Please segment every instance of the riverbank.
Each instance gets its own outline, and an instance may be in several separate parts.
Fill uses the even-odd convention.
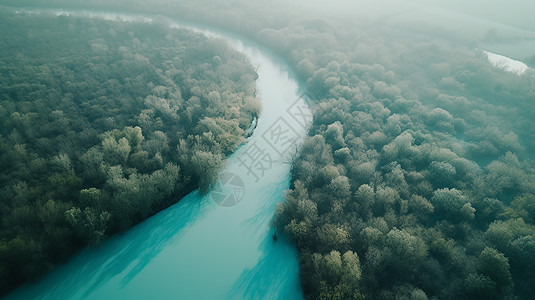
[[[280,59],[235,36],[228,37],[214,29],[206,34],[228,40],[231,46],[248,56],[253,64],[258,67],[257,91],[263,102],[263,110],[258,120],[258,125],[247,144],[241,146],[227,161],[227,167],[221,174],[215,189],[205,197],[194,191],[176,204],[141,223],[122,235],[112,237],[97,248],[87,248],[65,265],[60,267],[39,283],[24,286],[8,296],[8,299],[115,299],[120,298],[137,299],[156,298],[160,299],[193,298],[203,299],[240,298],[273,298],[278,297],[296,299],[302,297],[298,274],[299,269],[296,250],[282,237],[274,244],[270,224],[277,202],[282,201],[283,191],[289,188],[289,165],[285,162],[287,157],[305,135],[310,113],[308,107],[298,92],[298,85],[291,74],[289,66],[282,64]],[[191,24],[183,25],[175,22],[171,25],[191,28]]]

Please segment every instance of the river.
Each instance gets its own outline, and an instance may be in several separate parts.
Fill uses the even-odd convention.
[[[249,40],[231,34],[197,25],[187,24],[172,20],[172,26],[191,28],[212,37],[224,38],[232,47],[248,56],[253,65],[258,66],[257,92],[263,103],[263,110],[253,135],[227,159],[227,165],[214,189],[205,197],[194,191],[172,206],[148,219],[122,234],[111,237],[98,247],[88,247],[76,255],[67,263],[58,267],[39,282],[25,285],[8,295],[7,299],[246,299],[299,299],[303,297],[299,281],[298,251],[282,236],[275,242],[270,224],[275,211],[275,204],[283,200],[283,193],[290,185],[290,154],[295,152],[305,135],[311,112],[288,65],[267,50]],[[56,14],[69,14],[112,19],[151,22],[153,16],[100,12],[55,10]],[[30,9],[34,14],[44,10]]]
[[[524,63],[520,61],[498,54],[483,50],[482,52],[486,55],[489,62],[494,66],[498,68],[501,68],[506,71],[514,73],[520,76],[528,70],[528,66]]]

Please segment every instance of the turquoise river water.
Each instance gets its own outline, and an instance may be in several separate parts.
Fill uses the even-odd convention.
[[[270,226],[277,202],[283,201],[283,191],[288,189],[290,168],[288,160],[305,135],[311,112],[300,93],[297,83],[287,65],[261,46],[232,34],[172,20],[173,26],[190,28],[211,37],[223,38],[235,49],[245,54],[258,69],[257,92],[263,103],[263,110],[253,135],[227,161],[227,165],[213,191],[203,197],[196,190],[174,205],[139,224],[123,234],[111,237],[98,247],[90,247],[83,250],[64,265],[58,267],[39,282],[22,286],[5,298],[10,299],[266,299],[301,299],[302,295],[298,275],[299,266],[296,249],[283,238],[273,241],[273,230]],[[56,14],[84,15],[90,17],[125,20],[135,22],[151,22],[153,17],[113,13],[81,11],[63,11],[55,10]],[[26,11],[37,13],[43,11],[34,9]]]

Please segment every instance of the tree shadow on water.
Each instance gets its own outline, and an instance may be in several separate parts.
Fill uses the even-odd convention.
[[[298,299],[303,298],[298,275],[299,269],[296,249],[290,244],[286,237],[280,237],[277,242],[274,242],[272,236],[268,234],[260,246],[263,251],[263,255],[256,265],[251,269],[246,270],[242,273],[226,299]]]
[[[203,208],[209,204],[209,197],[203,197],[195,190],[174,205],[139,224],[123,234],[112,237],[98,247],[90,247],[83,250],[68,263],[58,268],[42,280],[36,284],[27,284],[10,294],[6,299],[68,299],[80,294],[85,298],[116,276],[120,276],[120,288],[124,287],[144,269],[162,250],[180,237],[181,231],[196,220],[202,214],[206,212]]]
[[[284,177],[279,181],[266,186],[262,189],[258,191],[258,194],[262,195],[262,205],[256,210],[255,214],[248,218],[244,223],[245,228],[248,228],[251,232],[252,236],[258,235],[258,231],[267,231],[266,226],[269,226],[275,214],[276,203],[279,202],[284,201],[283,194],[289,187],[289,175]]]
[[[289,187],[289,175],[288,175],[260,190],[258,194],[263,195],[261,204],[254,215],[249,218],[244,222],[244,226],[249,229],[252,237],[261,236],[261,241],[258,249],[262,253],[261,257],[255,266],[250,269],[244,270],[227,296],[227,299],[298,299],[302,298],[302,292],[298,277],[299,269],[297,251],[285,235],[279,237],[276,243],[273,238],[274,229],[270,225],[275,212],[275,206],[277,202],[284,201],[283,194]]]

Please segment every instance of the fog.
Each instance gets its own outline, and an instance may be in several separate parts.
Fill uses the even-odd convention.
[[[522,0],[506,1],[495,0],[489,1],[478,0],[474,1],[437,1],[409,0],[393,1],[389,0],[371,1],[352,1],[344,0],[326,1],[316,0],[314,1],[294,1],[286,5],[293,10],[303,11],[312,15],[340,20],[353,21],[376,21],[403,26],[409,26],[414,30],[421,30],[427,27],[436,30],[443,30],[452,31],[451,37],[480,43],[490,50],[498,52],[516,59],[527,59],[535,53],[535,25],[532,20],[535,9],[535,2]],[[287,1],[279,1],[279,7],[285,7]]]
[[[354,17],[362,15],[372,17],[383,16],[393,16],[407,13],[424,14],[426,9],[441,9],[462,14],[485,19],[526,30],[534,30],[535,26],[532,21],[532,13],[535,9],[535,2],[524,0],[514,0],[510,1],[494,0],[487,1],[483,0],[466,1],[458,0],[447,1],[443,0],[380,0],[376,1],[368,0],[359,0],[355,1],[345,0],[335,0],[331,1],[317,0],[308,1],[300,0],[292,1],[290,5],[296,7],[307,7],[312,9],[333,15]],[[279,1],[282,5],[291,1]]]
[[[535,38],[534,3],[526,1],[426,1],[422,0],[384,1],[152,0],[48,0],[0,0],[2,5],[128,12],[151,15],[152,24],[124,24],[117,20],[73,22],[68,16],[49,16],[41,29],[38,17],[32,29],[25,27],[24,14],[4,19],[3,34],[12,38],[1,40],[6,50],[0,67],[7,83],[0,86],[1,147],[0,158],[3,169],[0,198],[2,221],[0,275],[9,278],[10,271],[24,265],[8,288],[34,278],[60,260],[52,251],[64,243],[74,250],[105,237],[109,228],[116,233],[149,216],[147,205],[155,212],[168,204],[170,192],[160,179],[184,178],[183,192],[199,187],[208,192],[225,159],[242,141],[252,119],[262,115],[255,89],[255,67],[219,42],[185,32],[166,32],[154,27],[172,17],[217,28],[257,43],[287,65],[315,111],[303,145],[291,158],[291,186],[273,214],[274,231],[289,238],[299,252],[301,286],[306,299],[529,299],[535,292],[535,141]],[[147,189],[155,184],[162,189],[145,198],[133,187]],[[59,50],[77,58],[67,62]],[[36,257],[37,263],[25,263],[26,256]],[[32,127],[36,118],[48,126]],[[56,17],[69,26],[46,25],[56,23]],[[62,230],[40,231],[45,225]],[[100,215],[101,224],[87,224]],[[84,127],[84,136],[78,139],[76,132]],[[51,112],[37,109],[45,103]],[[123,205],[112,204],[119,200],[131,205]],[[36,46],[45,43],[47,51]],[[149,198],[160,204],[151,206]],[[63,191],[53,190],[56,183]]]

